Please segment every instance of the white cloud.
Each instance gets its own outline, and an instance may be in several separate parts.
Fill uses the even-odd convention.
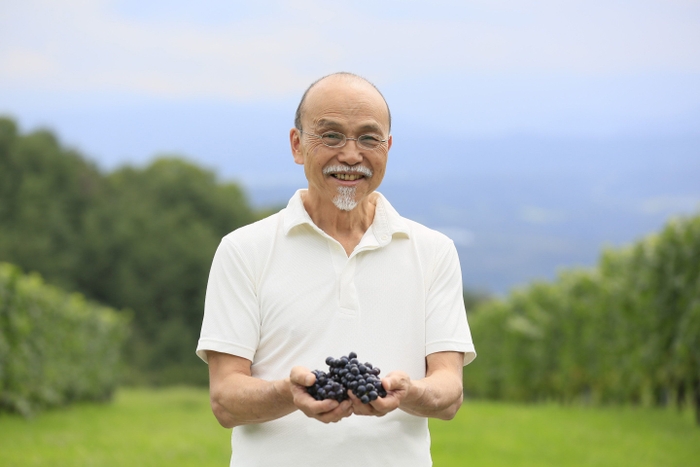
[[[700,209],[700,194],[693,196],[661,196],[648,199],[642,202],[639,209],[642,213],[652,215],[673,213],[684,212],[689,213]]]
[[[534,206],[523,206],[519,212],[519,218],[524,221],[531,224],[550,224],[559,223],[565,220],[566,216],[560,211]]]
[[[238,17],[233,13],[214,22],[187,21],[187,14],[139,17],[120,13],[111,1],[23,0],[4,7],[0,19],[0,87],[8,89],[36,88],[61,91],[100,90],[141,93],[171,97],[213,97],[229,99],[268,99],[296,93],[317,76],[344,68],[364,74],[380,84],[414,80],[430,75],[470,73],[559,72],[586,74],[630,73],[663,69],[691,73],[700,73],[700,18],[698,4],[687,2],[525,2],[507,1],[435,2],[427,12],[424,2],[375,4],[364,1],[330,5],[322,1],[274,2],[270,12]]]
[[[455,227],[445,226],[443,227],[436,227],[435,230],[439,231],[450,238],[454,242],[456,246],[469,247],[473,245],[475,241],[475,236],[473,232],[469,230],[459,227]]]

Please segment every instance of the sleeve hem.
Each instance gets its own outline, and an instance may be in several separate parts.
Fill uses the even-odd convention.
[[[208,363],[207,360],[206,351],[209,350],[238,356],[249,360],[252,362],[255,355],[255,350],[247,347],[224,341],[208,338],[200,338],[197,346],[196,353],[204,362]]]
[[[464,358],[463,365],[465,366],[472,362],[477,357],[473,343],[469,342],[447,341],[442,342],[438,342],[426,345],[426,356],[438,352],[448,351],[463,352],[464,354]]]

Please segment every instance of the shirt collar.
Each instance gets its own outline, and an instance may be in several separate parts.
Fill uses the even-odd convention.
[[[378,196],[373,222],[370,227],[378,243],[382,246],[390,242],[395,234],[401,234],[407,237],[409,236],[409,230],[407,222],[403,219],[383,195],[379,192],[375,192]],[[307,224],[316,230],[320,230],[313,222],[303,205],[302,196],[304,189],[299,189],[290,200],[286,208],[283,212],[283,223],[285,235],[288,235],[293,228],[300,225]]]

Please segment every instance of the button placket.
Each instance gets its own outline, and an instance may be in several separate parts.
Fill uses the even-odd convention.
[[[359,307],[359,301],[354,279],[356,267],[356,259],[353,257],[348,259],[339,277],[339,304],[342,312],[350,314],[357,314]]]

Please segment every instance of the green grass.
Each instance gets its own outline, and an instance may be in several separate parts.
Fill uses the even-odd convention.
[[[162,390],[128,389],[120,390],[112,404],[81,404],[63,409],[48,411],[29,421],[16,416],[0,416],[0,466],[93,466],[98,467],[228,466],[230,452],[230,430],[222,429],[211,413],[207,391],[203,389],[171,388]]]
[[[671,467],[696,465],[700,455],[700,428],[695,426],[690,413],[679,414],[674,411],[633,408],[602,408],[562,407],[554,405],[523,405],[467,401],[455,419],[449,422],[430,420],[435,467],[480,466],[489,467],[554,466],[558,467],[591,466]],[[199,466],[228,466],[230,431],[220,427],[211,414],[206,389],[171,388],[158,390],[122,389],[112,404],[80,404],[68,408],[44,412],[31,421],[9,415],[0,415],[0,466],[101,466]]]
[[[695,426],[691,411],[680,414],[673,410],[649,409],[629,407],[615,407],[593,408],[577,406],[567,407],[556,405],[530,405],[468,401],[463,406],[455,419],[448,422],[437,420],[430,420],[433,458],[435,467],[467,465],[473,467],[531,467],[552,466],[563,467],[606,466],[664,467],[700,465],[700,427]]]

